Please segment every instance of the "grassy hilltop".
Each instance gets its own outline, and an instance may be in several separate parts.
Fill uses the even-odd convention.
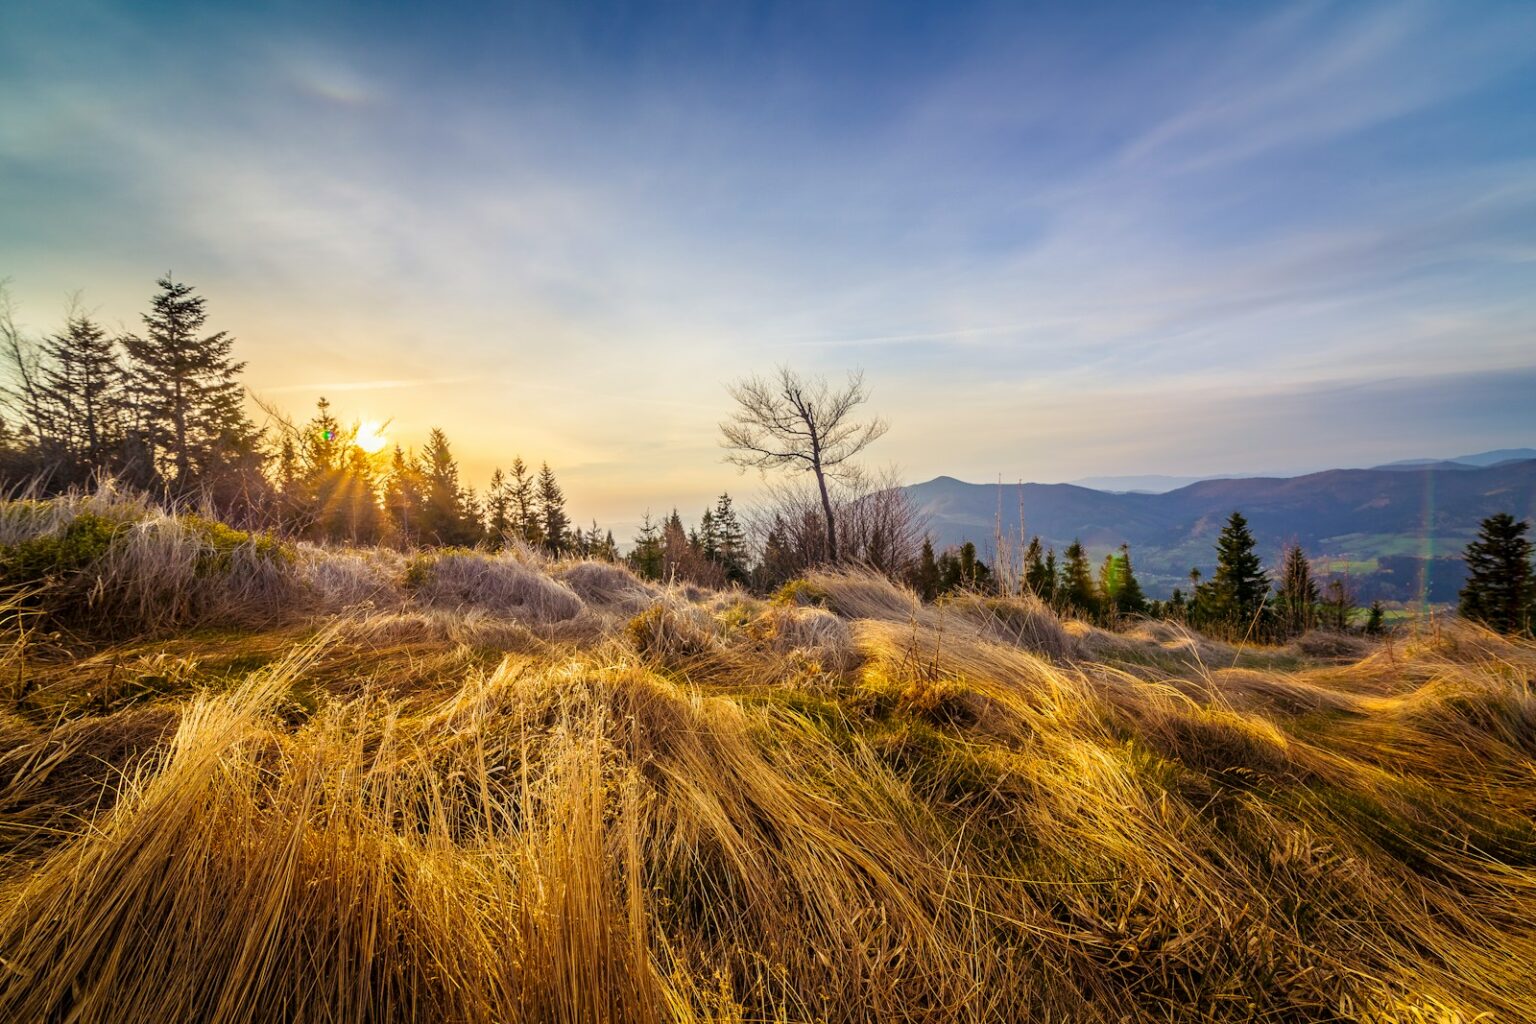
[[[1236,648],[1150,622],[1116,633],[1058,619],[1034,602],[963,597],[927,607],[878,577],[817,573],[770,599],[650,585],[617,566],[461,550],[419,554],[297,546],[103,495],[0,504],[0,574],[11,588],[0,699],[0,1020],[864,1021],[1527,1021],[1536,1009],[1536,648],[1450,619],[1380,642],[1314,633],[1285,648]]]

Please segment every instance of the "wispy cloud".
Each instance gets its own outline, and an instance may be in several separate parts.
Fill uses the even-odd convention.
[[[916,471],[1016,471],[1018,453],[1052,448],[1062,474],[1274,467],[1283,443],[1324,457],[1335,448],[1324,430],[1252,435],[1235,394],[1294,413],[1306,403],[1257,394],[1254,381],[1299,395],[1333,381],[1423,380],[1416,400],[1430,402],[1433,374],[1521,373],[1536,361],[1536,155],[1521,128],[1536,94],[1530,46],[1536,14],[1528,5],[1344,4],[1151,12],[1138,4],[1102,20],[1011,7],[958,10],[941,32],[839,9],[811,29],[747,35],[732,15],[681,24],[659,9],[618,40],[594,36],[592,12],[489,15],[468,27],[454,11],[360,19],[338,9],[289,24],[227,10],[192,21],[124,4],[63,0],[12,17],[0,47],[0,266],[32,311],[78,286],[111,317],[131,321],[153,275],[170,266],[209,293],[215,320],[235,332],[261,395],[334,394],[385,407],[401,436],[442,424],[476,473],[518,451],[588,468],[575,495],[606,517],[669,473],[656,507],[728,484],[711,444],[728,377],[788,359],[831,374],[861,363],[895,429],[882,447]],[[1476,448],[1478,390],[1457,385],[1435,407],[1448,448]],[[1153,460],[1167,450],[1188,451],[1189,465]]]

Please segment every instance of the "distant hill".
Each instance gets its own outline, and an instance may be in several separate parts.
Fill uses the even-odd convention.
[[[1190,567],[1213,568],[1213,541],[1227,515],[1236,508],[1248,518],[1265,560],[1275,562],[1284,543],[1301,542],[1320,569],[1351,576],[1362,599],[1454,601],[1464,574],[1459,555],[1483,518],[1500,510],[1536,519],[1536,454],[1530,459],[1499,460],[1485,467],[1433,463],[1372,469],[1335,470],[1288,478],[1242,478],[1203,480],[1163,493],[1118,493],[1067,484],[969,484],[947,476],[907,487],[908,494],[927,515],[935,542],[940,548],[970,540],[990,553],[1000,507],[1004,536],[1018,537],[1021,489],[1025,532],[1060,550],[1079,537],[1097,560],[1122,543],[1130,543],[1138,573],[1151,593],[1161,597],[1186,581]]]
[[[1449,459],[1421,459],[1401,460],[1372,468],[1384,470],[1422,469],[1428,467],[1455,469],[1476,468],[1484,468],[1511,462],[1536,459],[1536,449],[1528,448],[1503,449],[1456,457]]]
[[[1249,479],[1265,475],[1257,473],[1230,473],[1226,474],[1181,475],[1152,474],[1095,476],[1069,481],[1072,485],[1116,493],[1166,493],[1199,482],[1218,479]],[[1396,461],[1369,468],[1393,471],[1433,468],[1452,470],[1484,468],[1507,462],[1536,459],[1536,448],[1513,448],[1485,452],[1445,459],[1423,458]]]
[[[1109,476],[1089,477],[1070,481],[1072,485],[1115,493],[1166,493],[1204,480],[1227,478],[1245,478],[1253,474],[1216,474],[1201,476],[1178,476],[1150,474],[1144,475]]]

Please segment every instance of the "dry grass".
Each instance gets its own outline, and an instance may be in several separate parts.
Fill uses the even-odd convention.
[[[282,569],[344,610],[332,617],[311,606],[281,626],[29,646],[12,658],[19,684],[0,713],[0,1020],[868,1021],[1526,1021],[1536,1008],[1536,649],[1453,621],[1389,643],[1323,651],[1232,649],[1150,623],[1112,634],[1059,624],[1031,603],[969,600],[932,608],[879,580],[848,574],[817,576],[782,602],[660,591],[606,570],[459,553],[414,571],[381,554],[302,554]]]

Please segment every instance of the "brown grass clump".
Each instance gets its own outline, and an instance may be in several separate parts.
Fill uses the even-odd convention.
[[[856,667],[861,659],[849,622],[824,609],[811,606],[790,606],[774,605],[765,609],[748,623],[747,635],[767,651],[787,658],[813,662],[831,671],[842,672]]]
[[[584,597],[514,558],[458,553],[440,578],[418,561],[416,605],[367,606],[284,626],[144,638],[90,650],[23,648],[8,669],[21,678],[0,709],[0,1020],[888,1021],[1452,1021],[1536,1019],[1536,694],[1536,647],[1450,622],[1347,661],[1284,649],[1209,647],[1188,658],[1183,634],[1149,624],[1063,637],[1028,603],[921,605],[890,584],[848,573],[815,576],[802,603],[665,591],[634,615],[615,574],[555,566]],[[545,622],[540,600],[575,613]]]
[[[511,554],[493,554],[477,551],[443,551],[418,554],[407,572],[407,580],[415,599],[425,604],[448,608],[477,607],[500,614],[513,616],[535,624],[548,624],[575,618],[584,608],[583,602],[569,587],[549,577],[538,566],[527,563]]]
[[[568,587],[589,606],[608,610],[638,612],[660,598],[661,590],[653,584],[638,577],[624,565],[597,561],[579,561],[563,565],[555,573],[556,578]]]
[[[349,609],[364,608],[397,608],[407,601],[404,586],[407,564],[406,558],[397,552],[382,548],[340,549],[301,544],[297,547],[296,569],[300,584],[314,608],[324,614],[336,614]]]
[[[664,601],[652,605],[628,621],[622,633],[637,652],[653,661],[680,667],[717,651],[720,645],[706,614],[689,606],[679,607]]]

